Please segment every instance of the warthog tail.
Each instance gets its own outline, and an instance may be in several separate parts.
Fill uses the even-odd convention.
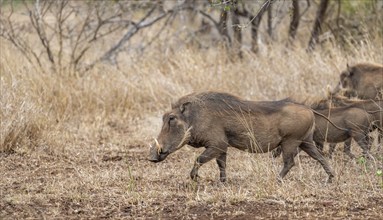
[[[348,132],[347,131],[349,130],[344,128],[339,127],[332,122],[329,118],[322,114],[314,110],[312,110],[314,114],[315,114],[324,118],[325,119],[335,127],[340,130]]]

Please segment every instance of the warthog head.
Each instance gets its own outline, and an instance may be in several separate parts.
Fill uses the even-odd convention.
[[[189,142],[191,136],[190,132],[192,128],[186,121],[187,113],[186,105],[191,103],[187,103],[182,105],[178,108],[173,108],[172,111],[168,112],[163,115],[163,123],[161,131],[157,139],[154,139],[154,142],[148,145],[150,148],[149,161],[154,162],[158,162],[162,161],[170,154],[176,151],[182,147]]]
[[[342,91],[344,92],[346,90],[351,88],[352,86],[352,80],[351,80],[354,74],[353,70],[347,63],[347,69],[342,72],[341,72],[340,76],[340,80],[335,88],[332,92],[331,91],[332,95],[334,95]]]
[[[340,74],[340,79],[339,86],[342,88],[351,88],[353,87],[353,83],[352,80],[355,72],[358,69],[350,67],[347,63],[347,69]]]
[[[360,63],[352,66],[347,65],[347,69],[343,71],[340,75],[340,80],[333,92],[334,94],[336,93],[341,94],[347,97],[358,97],[362,99],[376,99],[382,95],[381,90],[383,90],[383,66],[378,64],[364,63]]]

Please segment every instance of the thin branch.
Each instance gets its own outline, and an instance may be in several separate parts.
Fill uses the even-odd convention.
[[[273,3],[274,3],[275,0],[265,0],[265,1],[262,5],[260,9],[257,13],[256,16],[250,15],[248,16],[254,17],[250,19],[250,23],[251,23],[255,22],[253,21],[260,22],[260,20],[263,15],[267,10],[269,6]]]
[[[299,24],[300,17],[299,2],[298,0],[292,0],[292,13],[291,20],[288,33],[289,33],[289,41],[291,41],[295,38]]]
[[[141,20],[137,23],[132,22],[133,25],[118,42],[106,52],[98,59],[86,67],[85,70],[89,70],[90,69],[97,63],[101,61],[105,61],[114,59],[114,57],[121,49],[124,44],[141,29],[150,26],[166,17],[169,13],[173,13],[175,11],[174,9],[163,13],[160,15],[148,21],[145,20],[154,12],[155,8],[154,6]]]
[[[251,25],[252,43],[252,51],[256,53],[258,52],[258,31],[262,17],[263,15],[274,1],[272,0],[265,0],[263,4],[258,12],[256,16],[249,16],[249,19],[252,26]]]
[[[326,12],[329,2],[329,0],[321,0],[317,13],[315,21],[312,32],[311,33],[311,37],[308,44],[308,51],[312,51],[318,41],[319,35],[322,29],[322,24],[324,21]]]
[[[51,49],[49,41],[43,28],[42,20],[43,16],[47,11],[47,8],[41,13],[40,9],[35,8],[35,10],[29,10],[29,15],[32,25],[36,31],[41,42],[47,53],[48,59],[51,63],[53,68],[54,68],[54,71],[56,71],[55,66],[55,61],[52,50]],[[27,4],[29,3],[25,2],[24,3],[27,8],[28,8]]]
[[[217,30],[219,27],[219,23],[213,18],[208,14],[205,12],[201,10],[197,10],[198,12],[199,13],[205,17],[212,22],[214,22],[212,23],[216,26]]]

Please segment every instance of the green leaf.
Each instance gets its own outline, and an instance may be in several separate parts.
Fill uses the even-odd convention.
[[[358,163],[361,164],[365,164],[366,162],[366,161],[365,157],[361,157],[358,159]]]
[[[230,11],[230,7],[231,6],[227,5],[224,7],[224,11]]]
[[[377,170],[376,173],[377,176],[382,176],[383,175],[383,171],[381,170]]]

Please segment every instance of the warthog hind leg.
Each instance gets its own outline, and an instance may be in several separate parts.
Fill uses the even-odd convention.
[[[334,176],[332,169],[331,170],[330,166],[325,158],[314,145],[314,142],[312,141],[312,137],[309,137],[309,138],[302,142],[299,148],[306,152],[306,153],[314,159],[318,161],[322,166],[329,177],[328,180],[329,183],[332,182],[332,179]]]
[[[220,171],[220,180],[221,182],[225,182],[226,180],[226,170],[225,172],[226,167],[226,163],[227,153],[225,152],[221,154],[216,160],[217,163]]]
[[[286,141],[285,141],[281,144],[282,150],[283,163],[284,163],[283,167],[279,175],[279,180],[282,180],[293,166],[294,166],[295,162],[294,161],[294,157],[298,154],[298,150],[297,141],[295,140],[288,140]]]

